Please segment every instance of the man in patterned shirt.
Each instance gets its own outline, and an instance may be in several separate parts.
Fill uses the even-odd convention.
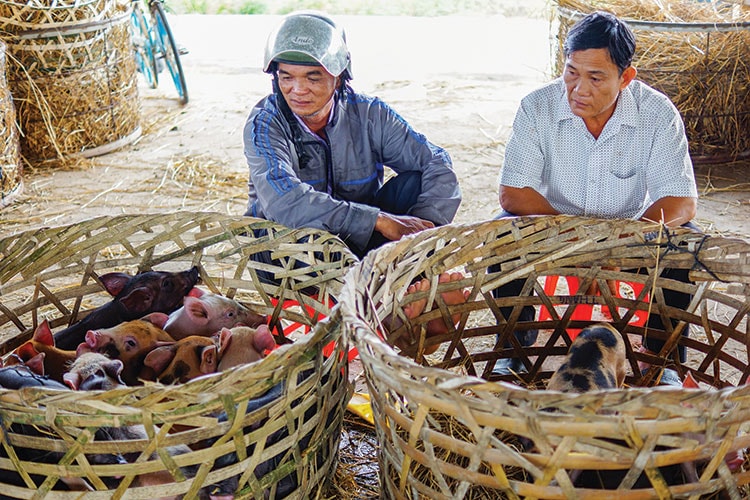
[[[690,222],[696,215],[697,191],[683,123],[678,111],[668,98],[635,78],[636,70],[632,65],[635,48],[635,35],[625,23],[609,13],[595,12],[584,17],[570,29],[564,44],[565,65],[562,76],[525,97],[517,112],[507,146],[500,180],[499,199],[503,211],[500,216],[565,214],[605,218],[629,218],[660,222],[672,227],[686,225],[698,229]],[[501,374],[524,371],[521,361],[512,358],[498,361],[494,371]],[[513,282],[495,290],[495,297],[519,295],[522,282]],[[687,307],[690,295],[674,293],[664,300],[677,307]],[[536,342],[537,331],[519,332],[515,334],[523,346]],[[645,349],[658,353],[664,343],[647,338]],[[533,321],[534,307],[526,307],[520,320]],[[669,369],[662,376],[662,383],[679,382],[671,379],[678,374]],[[676,279],[687,281],[687,272],[667,270]],[[653,317],[649,324],[661,326],[660,319]],[[506,318],[511,308],[503,308]]]

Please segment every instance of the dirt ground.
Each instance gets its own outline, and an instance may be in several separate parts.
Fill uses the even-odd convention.
[[[137,141],[113,153],[61,166],[27,168],[24,175],[25,193],[15,204],[0,210],[0,237],[33,227],[61,225],[104,214],[190,210],[242,214],[245,210],[247,171],[242,148],[242,129],[250,108],[270,89],[270,77],[261,72],[263,45],[277,16],[216,16],[186,15],[171,17],[176,39],[190,51],[183,58],[190,96],[189,105],[179,106],[174,88],[166,80],[154,91],[140,82],[143,134]],[[504,147],[517,105],[523,95],[550,78],[550,24],[544,17],[529,18],[493,16],[401,17],[341,16],[353,55],[354,89],[382,97],[419,131],[451,154],[463,191],[463,201],[455,222],[468,222],[491,218],[498,209],[497,183]],[[745,180],[750,163],[728,165],[695,165],[700,191],[698,222],[707,232],[750,237],[750,184]]]

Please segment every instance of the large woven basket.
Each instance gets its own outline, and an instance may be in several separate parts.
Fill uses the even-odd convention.
[[[263,220],[206,213],[177,213],[173,214],[103,217],[63,227],[33,230],[0,240],[0,328],[5,352],[29,338],[35,326],[45,318],[55,327],[74,321],[90,308],[109,299],[96,277],[110,271],[183,270],[199,267],[202,288],[232,297],[280,322],[294,343],[279,347],[260,362],[179,385],[165,386],[155,383],[120,390],[64,392],[48,389],[0,390],[3,456],[14,457],[20,448],[65,452],[57,464],[20,462],[16,459],[0,458],[0,473],[20,469],[41,478],[18,487],[0,481],[0,492],[7,498],[152,498],[177,494],[196,499],[201,489],[229,477],[240,476],[237,498],[279,498],[283,489],[292,498],[316,497],[335,467],[344,409],[351,393],[339,317],[329,309],[337,300],[345,272],[356,260],[341,241],[327,233],[306,229],[292,230]],[[176,466],[200,466],[196,476],[149,488],[128,488],[136,475],[149,471],[176,471]],[[152,438],[148,441],[125,440],[97,441],[90,439],[96,429],[142,424]],[[92,453],[142,452],[136,464],[92,465]],[[82,477],[97,491],[49,491],[60,476]],[[12,424],[33,424],[47,436],[34,439],[9,429]],[[177,443],[195,447],[192,452],[170,458],[163,448]],[[273,264],[258,264],[251,258],[260,251],[272,251]],[[281,284],[269,284],[259,279],[258,270],[262,268]],[[234,451],[239,458],[220,466],[216,460]],[[118,487],[105,487],[105,481],[121,477]],[[248,414],[241,410],[250,404],[260,406]],[[253,237],[260,228],[267,233],[262,237]],[[316,295],[305,295],[300,291],[313,289]],[[292,301],[307,307],[286,307]],[[289,325],[299,325],[297,333]]]
[[[20,194],[23,188],[22,173],[22,168],[20,160],[20,149],[14,104],[9,90],[7,86],[7,81],[5,76],[6,66],[5,44],[0,40],[0,208],[7,206]]]
[[[736,387],[750,375],[747,314],[750,310],[750,245],[742,241],[706,236],[681,229],[662,234],[658,225],[560,216],[498,220],[470,225],[444,226],[388,245],[368,255],[348,273],[340,304],[348,334],[358,350],[366,373],[380,446],[379,463],[384,498],[695,498],[725,489],[732,498],[747,498],[750,472],[732,472],[723,459],[727,452],[750,446],[746,423],[750,417],[750,387]],[[602,305],[609,309],[611,322],[625,335],[628,369],[625,388],[574,395],[546,390],[544,385],[567,352],[573,330],[604,319]],[[653,387],[658,368],[641,373],[637,361],[650,361],[656,368],[670,363],[682,377],[690,373],[702,385],[700,389]],[[634,348],[644,335],[667,339],[667,346],[684,345],[688,355],[684,365],[670,355],[648,356]],[[567,474],[573,470],[596,471],[621,490],[604,492],[604,486],[573,484]],[[669,464],[698,463],[699,481],[669,484]],[[513,330],[540,329],[539,340],[532,347],[501,347]],[[529,372],[499,376],[491,373],[497,359],[518,356]],[[454,316],[456,327],[442,336],[425,338],[422,327],[430,320]],[[691,291],[695,297],[686,311],[664,306],[663,291]],[[525,283],[520,296],[495,299],[492,290],[517,278]],[[667,320],[668,331],[644,328],[633,318],[649,311]],[[584,291],[595,280],[603,294],[568,293],[560,283],[575,277]],[[664,267],[690,270],[691,285],[658,277]],[[441,293],[462,288],[469,291],[467,302],[447,306]],[[428,308],[410,320],[403,307],[427,296]],[[545,313],[531,321],[517,321],[525,304]],[[607,279],[630,283],[631,293],[610,293]],[[430,279],[429,291],[405,293],[416,279]],[[446,271],[463,272],[463,280],[439,283],[439,276]],[[424,356],[424,347],[440,346],[434,354]],[[512,306],[512,312],[505,318],[500,307]],[[385,325],[398,325],[397,317],[405,326],[388,330]],[[643,274],[626,271],[641,267]],[[679,336],[689,328],[689,339]],[[545,286],[557,279],[557,287]]]
[[[137,86],[137,72],[132,50],[130,27],[130,2],[126,0],[45,1],[41,0],[0,0],[0,34],[8,46],[8,78],[23,136],[21,142],[22,155],[31,163],[79,155],[88,157],[106,153],[131,142],[140,136],[140,104]]]

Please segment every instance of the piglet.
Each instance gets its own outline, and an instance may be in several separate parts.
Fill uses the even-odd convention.
[[[219,357],[218,370],[222,371],[241,364],[253,362],[263,358],[266,351],[271,350],[277,345],[267,325],[263,324],[254,329],[250,327],[242,326],[231,328],[222,328],[218,335],[219,345]]]
[[[154,349],[146,355],[144,363],[148,368],[152,369],[158,381],[164,384],[184,383],[196,377],[217,371],[217,347],[215,341],[211,337],[197,336],[188,336],[173,343],[159,346]]]
[[[614,327],[607,323],[599,323],[588,327],[582,330],[573,342],[563,363],[553,374],[548,383],[547,389],[565,392],[583,393],[592,390],[620,388],[624,382],[627,370],[625,346],[621,335]]]
[[[76,358],[76,350],[63,350],[56,347],[48,321],[44,320],[35,330],[32,339],[24,343],[14,350],[6,359],[5,365],[9,366],[21,363],[29,365],[37,374],[46,375],[62,384],[63,376],[69,363]],[[40,365],[31,360],[42,360]]]
[[[57,381],[36,374],[26,365],[21,364],[0,368],[0,387],[7,389],[18,390],[28,387],[42,387],[55,390],[70,391],[67,386]],[[6,448],[10,447],[17,458],[23,462],[54,464],[61,462],[64,455],[63,451],[56,452],[24,447],[20,444],[8,442],[6,446],[0,447],[0,456],[10,464]],[[36,425],[30,425],[15,423],[9,426],[10,433],[36,437],[38,439],[49,438],[48,432]],[[86,491],[93,490],[92,486],[84,479],[79,477],[60,477],[60,484],[55,484],[53,489],[65,489],[79,491]],[[0,471],[0,482],[6,485],[14,485],[22,487],[29,487],[21,475],[8,467],[2,467]],[[124,460],[120,455],[112,454],[102,454],[88,457],[89,462],[96,465],[104,465],[120,463]],[[45,478],[35,474],[30,474],[31,479],[37,484],[42,484]],[[4,439],[9,439],[6,434]]]
[[[111,359],[103,354],[92,352],[82,354],[71,363],[63,377],[65,383],[73,390],[102,390],[104,391],[125,386],[120,375],[123,369],[123,364],[121,360],[117,359]]]
[[[109,390],[124,386],[122,382],[121,375],[124,365],[120,359],[111,359],[100,353],[89,352],[81,354],[71,365],[69,371],[65,376],[66,383],[74,390]],[[97,433],[98,439],[102,437],[112,440],[123,441],[131,441],[136,440],[145,441],[149,439],[147,432],[141,424],[100,429]],[[169,471],[157,471],[139,475],[133,484],[137,487],[152,486],[171,483],[176,481]],[[166,448],[170,455],[178,455],[192,452],[187,445],[174,445]],[[197,470],[196,466],[182,467],[182,472],[187,477],[194,477]],[[141,457],[139,452],[125,454],[123,458],[132,463]],[[109,488],[117,486],[115,478],[105,478]],[[151,460],[160,460],[156,452],[151,455]],[[177,500],[178,496],[162,497],[162,499]]]
[[[232,299],[217,294],[205,293],[199,296],[190,296],[185,298],[183,306],[171,313],[164,329],[176,340],[192,335],[211,336],[218,332],[223,328],[231,328],[241,325],[255,327],[268,322],[267,317],[254,312],[247,307]]]
[[[599,323],[585,328],[580,332],[571,345],[561,366],[554,372],[547,385],[547,389],[564,392],[581,393],[593,390],[612,389],[621,387],[624,382],[627,369],[625,345],[621,335],[613,326],[607,323]],[[573,484],[581,475],[583,470],[570,470],[570,479]]]
[[[156,347],[175,342],[162,328],[167,315],[155,313],[141,319],[125,322],[111,328],[90,330],[85,334],[85,341],[78,346],[77,351],[78,356],[88,352],[95,352],[104,354],[111,359],[118,359],[123,363],[122,380],[128,385],[137,385],[141,383],[141,379],[152,380],[151,372],[145,369],[144,361],[147,354]]]
[[[112,327],[122,322],[138,319],[153,312],[169,314],[181,306],[184,298],[194,287],[199,279],[199,272],[196,266],[187,271],[179,272],[151,271],[140,273],[134,276],[118,272],[105,274],[99,278],[106,291],[113,296],[113,300],[93,310],[82,320],[54,335],[55,346],[64,350],[74,350],[84,339],[89,330]]]

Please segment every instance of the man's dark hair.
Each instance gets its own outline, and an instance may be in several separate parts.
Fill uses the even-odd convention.
[[[632,64],[636,42],[634,34],[628,25],[612,14],[605,12],[598,11],[587,15],[576,23],[568,32],[563,48],[566,59],[574,52],[583,50],[604,48],[608,49],[611,59],[618,68],[620,74]]]

